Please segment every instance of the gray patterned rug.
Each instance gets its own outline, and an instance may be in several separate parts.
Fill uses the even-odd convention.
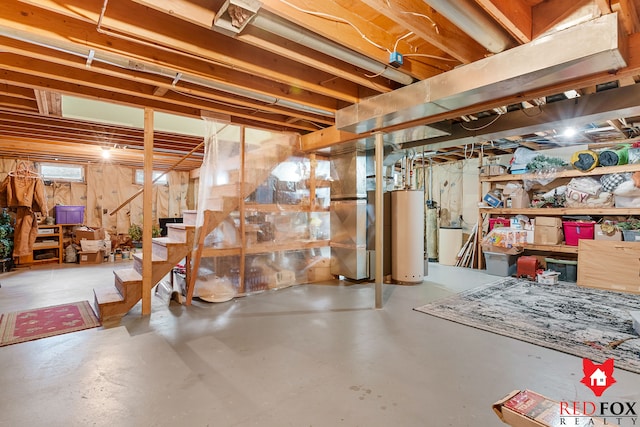
[[[640,295],[605,291],[578,287],[572,283],[562,282],[558,285],[541,285],[524,279],[504,278],[496,282],[418,307],[417,311],[527,342],[592,360],[599,363],[609,358],[614,358],[616,367],[640,374],[640,339],[634,329],[629,312],[640,310]]]

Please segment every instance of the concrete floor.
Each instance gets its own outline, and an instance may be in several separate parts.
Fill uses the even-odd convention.
[[[582,377],[582,359],[429,316],[411,309],[429,301],[496,280],[495,276],[460,268],[430,264],[430,274],[421,286],[384,285],[384,309],[374,310],[374,285],[340,283],[303,285],[215,304],[197,301],[189,308],[154,297],[152,316],[141,317],[139,304],[115,327],[93,329],[0,348],[0,426],[366,426],[457,426],[490,427],[503,425],[491,409],[492,403],[514,389],[531,389],[558,400],[594,400],[593,393],[579,382]],[[96,266],[46,266],[0,274],[0,313],[93,298],[92,288],[112,282],[112,268],[126,268],[126,262]],[[602,399],[640,401],[640,375],[616,370],[617,383],[606,392]]]

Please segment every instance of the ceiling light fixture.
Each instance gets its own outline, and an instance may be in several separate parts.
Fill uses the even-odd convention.
[[[102,148],[102,152],[101,154],[103,159],[108,159],[111,157],[111,153],[110,148],[106,147],[104,147]]]
[[[563,132],[562,136],[563,135],[565,137],[572,137],[576,135],[577,131],[575,128],[571,127],[567,127]]]

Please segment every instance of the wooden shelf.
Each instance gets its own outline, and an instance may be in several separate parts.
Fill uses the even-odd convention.
[[[317,207],[312,209],[310,206],[297,205],[275,204],[267,204],[245,203],[245,211],[257,212],[276,213],[285,213],[308,212],[329,212],[329,208],[323,208]]]
[[[62,262],[62,259],[58,257],[52,257],[54,258],[40,259],[39,260],[33,259],[32,263],[34,264],[49,263],[53,262],[60,263]]]
[[[52,243],[48,245],[42,245],[34,244],[33,250],[53,249],[58,249],[59,247],[59,243],[55,242],[57,243]]]
[[[640,215],[640,208],[522,208],[518,209],[510,208],[498,208],[482,207],[478,209],[482,213],[502,215],[516,215],[520,214],[530,216],[552,216],[575,215],[591,215],[595,216],[608,215],[616,216],[625,215]]]
[[[204,248],[202,251],[202,257],[214,257],[233,256],[237,256],[241,254],[241,247],[229,247],[227,248]]]
[[[51,225],[45,225],[43,224],[38,226],[39,230],[44,229],[53,229],[54,233],[47,233],[37,234],[35,243],[32,249],[31,262],[32,264],[53,262],[62,263],[63,257],[63,244],[62,237],[63,239],[62,231],[63,225],[59,224]],[[43,259],[35,259],[40,250],[41,252],[46,250],[50,251],[55,249],[55,257]],[[48,239],[55,240],[55,243],[49,242],[46,244],[42,244],[42,239],[46,240]]]
[[[246,248],[246,254],[254,254],[270,252],[274,252],[296,250],[314,249],[315,248],[328,247],[331,241],[327,240],[298,240],[293,242],[277,243],[271,242],[255,244]]]
[[[566,178],[588,176],[593,176],[617,173],[633,172],[640,171],[640,164],[627,164],[629,165],[624,165],[604,167],[597,167],[591,171],[585,172],[579,170],[573,169],[562,170],[555,173],[548,174],[548,177],[561,178]],[[528,174],[509,174],[484,177],[480,177],[480,182],[498,182],[511,181],[534,180],[542,176],[547,176],[544,174],[526,173]]]
[[[329,246],[330,242],[329,240],[297,240],[290,242],[268,242],[252,244],[245,249],[245,254],[256,254],[272,252],[312,249]],[[202,257],[209,257],[236,256],[241,255],[241,247],[230,247],[228,248],[204,248],[202,252]]]
[[[578,246],[558,245],[529,244],[524,246],[525,251],[526,250],[541,251],[559,253],[565,253],[578,254]]]

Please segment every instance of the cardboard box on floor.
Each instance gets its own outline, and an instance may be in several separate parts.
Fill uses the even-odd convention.
[[[583,427],[592,426],[596,427],[605,426],[617,426],[617,424],[611,424],[608,419],[606,421],[600,418],[585,416],[583,414],[565,415],[561,414],[561,409],[560,402],[555,401],[537,393],[527,390],[515,390],[493,405],[493,410],[504,423],[514,427],[547,427],[574,426]]]
[[[79,262],[81,265],[88,264],[99,264],[103,262],[104,255],[102,251],[92,252],[85,252],[81,251],[77,253],[79,257]]]

